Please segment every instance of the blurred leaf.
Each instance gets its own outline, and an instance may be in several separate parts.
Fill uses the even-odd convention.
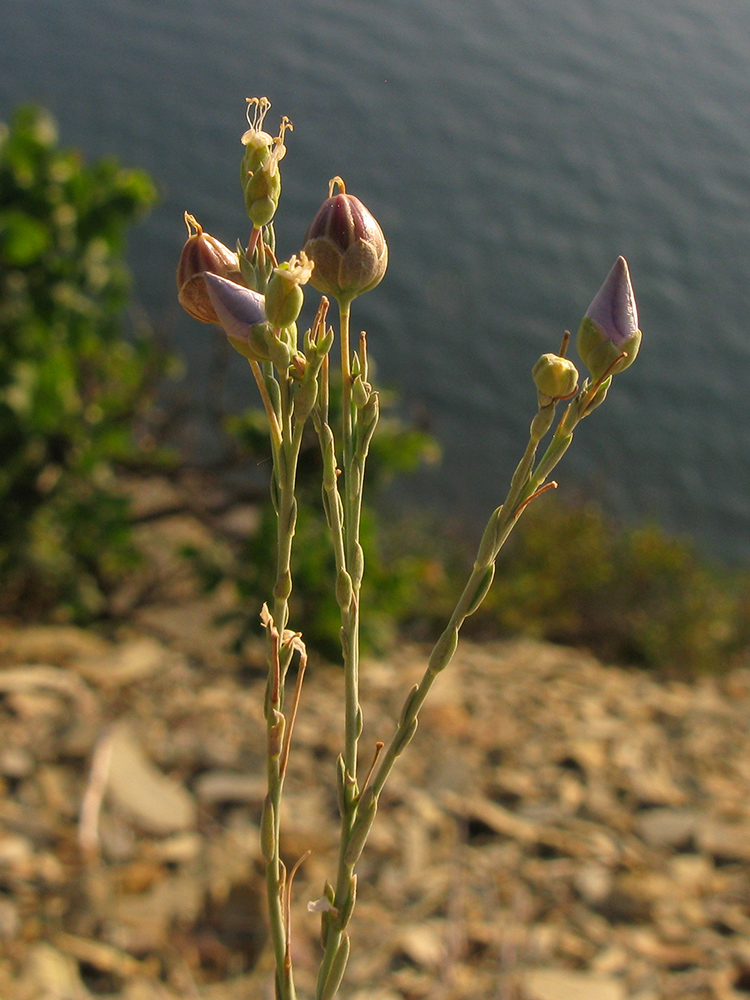
[[[0,223],[0,254],[7,266],[24,267],[38,260],[48,248],[51,242],[51,234],[45,225],[22,212],[11,209],[3,213]]]
[[[118,573],[130,566],[136,554],[129,533],[127,504],[90,479],[96,472],[98,484],[112,480],[113,463],[137,459],[132,430],[135,421],[144,418],[152,404],[154,388],[167,360],[148,329],[131,330],[122,315],[128,299],[129,275],[123,259],[127,228],[155,201],[154,185],[142,171],[124,169],[111,157],[88,165],[78,152],[59,148],[55,122],[45,110],[29,106],[17,109],[9,125],[0,127],[0,493],[0,578],[3,582],[0,610],[40,612],[62,601],[74,618],[100,613]]]

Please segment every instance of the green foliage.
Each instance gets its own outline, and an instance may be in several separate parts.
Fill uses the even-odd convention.
[[[546,497],[531,505],[499,559],[495,583],[477,619],[480,630],[528,634],[586,647],[606,661],[636,664],[682,674],[728,667],[750,640],[750,574],[711,564],[687,541],[670,537],[654,525],[625,530],[611,523],[594,504],[567,506]]]
[[[111,157],[87,165],[77,152],[59,148],[54,120],[40,108],[24,107],[16,111],[10,126],[0,125],[0,471],[0,579],[3,584],[3,609],[39,613],[62,601],[70,615],[80,618],[100,612],[113,578],[137,559],[127,528],[127,504],[112,491],[113,465],[135,457],[133,428],[149,406],[151,389],[164,367],[164,358],[145,329],[127,338],[122,314],[128,300],[129,274],[122,260],[126,228],[153,203],[156,193],[147,175],[123,168]]]

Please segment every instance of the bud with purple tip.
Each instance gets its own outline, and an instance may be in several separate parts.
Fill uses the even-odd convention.
[[[217,275],[208,273],[204,276],[207,291],[210,301],[231,345],[246,358],[253,361],[268,361],[271,357],[268,340],[272,328],[266,321],[264,298],[261,294]]]
[[[315,266],[310,281],[317,290],[347,304],[358,295],[375,287],[383,279],[388,261],[388,248],[382,231],[376,220],[359,199],[346,193],[344,182],[338,176],[329,183],[329,197],[322,205],[308,229],[305,239],[304,251]],[[340,190],[337,195],[332,194],[336,184]]]
[[[577,335],[577,348],[580,356],[594,379],[622,371],[634,361],[640,346],[641,332],[638,326],[638,313],[627,263],[621,255],[615,263],[605,281],[588,308]]]

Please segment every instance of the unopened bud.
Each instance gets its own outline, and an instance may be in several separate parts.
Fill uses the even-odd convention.
[[[533,380],[539,394],[541,406],[556,399],[563,399],[569,397],[575,393],[578,382],[578,372],[575,366],[570,360],[552,353],[546,353],[539,358],[532,370]]]
[[[271,330],[270,324],[265,321],[264,302],[263,295],[216,275],[206,273],[205,281],[211,303],[231,345],[243,356],[254,361],[265,361],[270,359],[268,344],[268,336]]]
[[[638,326],[638,313],[627,263],[621,255],[615,263],[604,283],[588,308],[577,335],[577,345],[578,353],[594,379],[622,371],[634,361],[640,346],[641,332]]]
[[[363,409],[369,401],[372,391],[371,386],[363,381],[361,375],[357,374],[352,382],[351,393],[352,402],[358,410]]]
[[[304,251],[316,266],[310,281],[316,289],[335,298],[340,302],[350,302],[354,297],[375,287],[382,279],[387,268],[388,250],[381,228],[370,212],[356,197],[346,194],[344,182],[336,176],[329,185],[329,197],[322,205],[308,229],[305,239]],[[334,185],[339,185],[340,193],[333,196]]]
[[[275,269],[266,291],[265,301],[266,318],[276,327],[289,327],[298,317],[305,299],[301,286],[309,280],[314,266],[303,251],[298,259],[295,255],[286,263]]]
[[[183,307],[193,318],[205,323],[220,323],[208,293],[205,280],[205,273],[211,273],[236,282],[241,281],[238,256],[221,242],[203,231],[202,227],[193,216],[186,212],[184,216],[188,231],[188,238],[182,249],[177,271],[178,300]]]

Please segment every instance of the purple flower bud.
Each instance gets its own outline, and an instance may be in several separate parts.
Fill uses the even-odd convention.
[[[343,181],[337,177],[330,182],[329,197],[322,205],[308,229],[305,239],[304,251],[315,266],[310,282],[316,289],[341,301],[350,301],[358,295],[375,287],[381,280],[387,267],[388,255],[387,245],[379,224],[359,199],[346,193]],[[335,185],[340,187],[340,194],[332,195]]]
[[[205,277],[208,294],[221,324],[227,333],[233,336],[242,336],[248,326],[254,325],[265,320],[264,297],[259,293],[217,275],[206,273]]]
[[[259,293],[214,274],[206,273],[204,277],[209,298],[220,323],[233,347],[246,357],[257,361],[270,360],[265,335],[265,318],[264,297]]]
[[[614,345],[619,347],[634,333],[638,330],[638,314],[627,263],[623,257],[619,256],[602,286],[587,310],[586,316],[600,325],[605,334]]]
[[[240,266],[237,255],[217,239],[205,232],[195,218],[186,212],[184,216],[189,235],[181,253],[177,271],[178,300],[183,307],[193,318],[205,323],[218,323],[219,321],[208,297],[204,279],[205,274],[210,272],[237,281],[241,280]]]
[[[640,344],[641,332],[638,326],[638,313],[627,263],[621,255],[615,263],[605,281],[588,308],[577,334],[577,348],[579,354],[594,378],[624,370],[635,360]]]

